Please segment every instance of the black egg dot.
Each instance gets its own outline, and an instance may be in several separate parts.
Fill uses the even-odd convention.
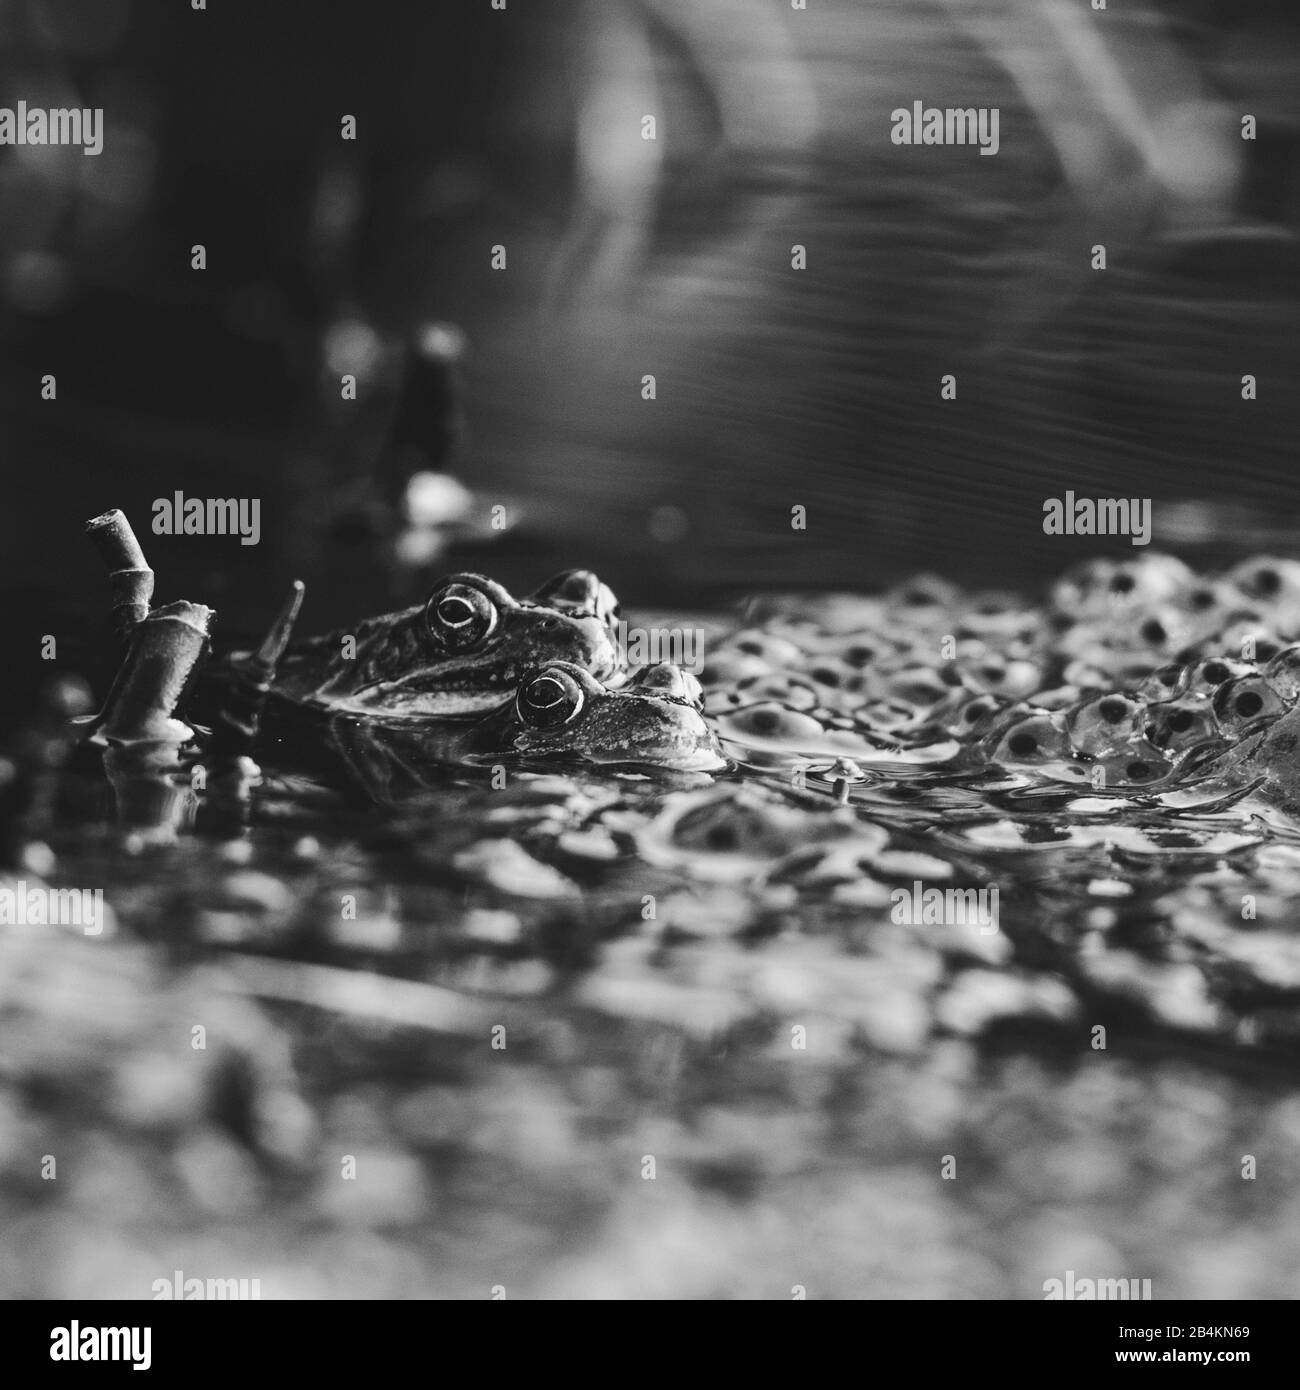
[[[737,839],[735,828],[727,825],[713,825],[707,833],[707,840],[709,848],[721,852],[730,851],[736,849]]]
[[[990,684],[1000,684],[1005,680],[1006,674],[1005,670],[996,666],[986,666],[981,668],[978,673],[981,679]]]
[[[1034,753],[1038,747],[1038,742],[1033,734],[1022,731],[1011,736],[1008,742],[1009,750],[1017,756],[1028,756]]]
[[[1135,586],[1135,581],[1131,575],[1121,572],[1112,577],[1110,584],[1111,592],[1122,594],[1131,592]]]
[[[1190,605],[1194,610],[1203,611],[1213,606],[1215,599],[1212,591],[1204,589],[1197,589],[1190,594],[1189,601]]]
[[[756,639],[747,639],[736,644],[737,650],[748,655],[761,656],[763,651],[763,647],[760,641]]]
[[[1118,698],[1103,699],[1099,706],[1101,717],[1108,723],[1114,724],[1120,722],[1124,717],[1127,711],[1127,707],[1124,701]]]
[[[1126,769],[1126,774],[1130,780],[1138,781],[1148,779],[1151,775],[1151,770],[1148,764],[1140,760],[1129,763]]]
[[[1238,696],[1235,703],[1236,712],[1243,717],[1248,718],[1258,714],[1263,707],[1263,699],[1257,692],[1247,691]]]
[[[758,710],[752,715],[751,723],[756,732],[769,733],[775,731],[779,723],[779,716],[774,710]]]
[[[825,667],[819,667],[811,671],[811,678],[820,683],[833,687],[838,687],[840,683],[839,673],[832,669]]]
[[[1216,684],[1228,679],[1231,673],[1223,663],[1218,661],[1209,661],[1203,669],[1203,675],[1206,681]]]
[[[1184,709],[1171,712],[1166,720],[1167,728],[1174,733],[1182,733],[1191,728],[1194,721],[1192,712]]]
[[[950,687],[955,687],[960,685],[962,681],[961,672],[955,667],[949,663],[939,668],[939,677],[943,684]]]
[[[1075,620],[1071,615],[1063,613],[1057,613],[1051,617],[1051,627],[1058,632],[1064,632],[1074,625]]]
[[[876,653],[874,649],[868,646],[856,645],[846,651],[846,658],[852,665],[863,666],[874,660]]]
[[[1157,619],[1151,618],[1142,625],[1141,632],[1142,639],[1152,645],[1163,645],[1168,639],[1167,631]]]
[[[1275,570],[1266,567],[1255,571],[1255,587],[1259,594],[1266,597],[1274,596],[1279,592],[1281,585],[1280,577]]]

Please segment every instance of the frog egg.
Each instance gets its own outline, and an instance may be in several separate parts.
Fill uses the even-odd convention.
[[[763,702],[777,702],[795,710],[808,711],[820,703],[821,693],[809,684],[783,674],[769,674],[741,680],[735,687],[733,703],[748,705]]]
[[[1188,682],[1186,688],[1189,693],[1208,695],[1214,695],[1218,688],[1226,682],[1254,674],[1256,670],[1253,664],[1218,656],[1197,663],[1190,668]]]
[[[1175,699],[1186,691],[1191,680],[1191,669],[1184,663],[1170,663],[1156,669],[1137,684],[1135,691],[1137,697],[1148,702],[1161,702]]]
[[[1269,660],[1264,672],[1265,677],[1280,697],[1289,702],[1294,702],[1300,694],[1300,643],[1285,648]]]
[[[1162,605],[1153,609],[1148,608],[1134,615],[1131,626],[1132,646],[1152,654],[1158,659],[1166,657],[1186,643],[1190,635],[1190,627],[1184,615],[1171,605]]]
[[[747,706],[729,713],[723,713],[718,716],[719,731],[723,736],[742,741],[753,739],[762,742],[788,743],[821,738],[824,732],[822,724],[808,715],[791,709],[776,701],[768,701]]]
[[[754,798],[731,794],[704,798],[671,815],[665,813],[663,825],[655,824],[654,829],[667,844],[680,850],[705,852],[711,855],[739,855],[750,859],[769,860],[787,852],[791,849],[788,822],[779,812]]]
[[[824,656],[810,662],[806,657],[798,668],[803,676],[822,690],[837,692],[848,688],[851,682],[858,677],[858,671],[847,663]]]
[[[1251,660],[1260,665],[1266,664],[1274,659],[1290,642],[1281,638],[1278,634],[1267,629],[1254,628],[1244,631],[1239,631],[1232,646],[1236,650],[1243,653],[1242,660]],[[1250,639],[1250,648],[1246,648],[1246,638]],[[1247,650],[1253,651],[1253,655],[1246,656]]]
[[[761,658],[723,649],[716,649],[710,653],[699,673],[702,684],[707,688],[723,686],[733,687],[746,680],[761,678],[770,674],[772,669],[768,663]]]
[[[779,669],[797,665],[805,659],[801,648],[792,641],[757,629],[745,629],[730,635],[718,649],[719,653],[728,652],[755,659],[762,662],[769,668]]]
[[[1233,585],[1220,579],[1198,578],[1179,595],[1179,604],[1189,614],[1208,617],[1216,613],[1225,611],[1239,601],[1240,593]]]
[[[924,573],[912,577],[887,592],[884,601],[886,609],[893,612],[904,611],[915,621],[952,613],[959,601],[959,592],[953,584],[936,575]]]
[[[1147,739],[1156,749],[1173,757],[1179,757],[1196,747],[1211,741],[1218,741],[1219,731],[1210,700],[1202,695],[1183,695],[1178,698],[1151,705],[1148,710],[1144,732]]]
[[[877,664],[889,654],[887,644],[864,635],[857,637],[844,646],[842,654],[843,661],[852,668],[859,670]]]
[[[1020,660],[1009,660],[991,655],[972,664],[963,663],[962,670],[967,680],[978,689],[1004,694],[1013,698],[1023,698],[1036,692],[1042,684],[1042,674],[1036,662]]]
[[[1067,726],[1073,747],[1081,753],[1097,758],[1111,755],[1130,743],[1140,734],[1145,705],[1141,702],[1119,693],[1110,693],[1077,705],[1067,716]]]
[[[1196,580],[1190,567],[1173,557],[1156,553],[1134,559],[1116,560],[1100,558],[1075,567],[1052,589],[1051,606],[1058,611],[1096,616],[1114,612],[1117,607],[1146,606],[1173,601]]]
[[[1214,693],[1213,706],[1216,717],[1223,732],[1231,736],[1240,736],[1263,722],[1284,713],[1288,706],[1263,676],[1257,673],[1226,682]]]
[[[1131,747],[1096,761],[1093,768],[1100,767],[1104,778],[1102,785],[1106,787],[1140,788],[1144,785],[1156,782],[1169,775],[1173,766],[1171,761],[1143,740],[1139,740]]]
[[[1009,708],[1009,701],[989,693],[976,693],[963,696],[943,718],[943,726],[951,735],[964,740],[980,738],[987,734],[994,721]]]
[[[1051,761],[1068,761],[1070,757],[1070,742],[1059,715],[1037,712],[1024,716],[1011,724],[997,741],[991,756],[991,761],[1006,764],[1033,764]]]
[[[1235,659],[1252,664],[1264,665],[1290,643],[1278,635],[1271,622],[1261,616],[1233,613],[1213,635],[1207,646],[1206,656],[1211,657],[1223,653],[1231,653]]]
[[[994,637],[1003,638],[1032,631],[1040,620],[1036,610],[1027,610],[1021,598],[1017,595],[990,591],[975,594],[962,610],[957,631],[958,637],[968,636],[974,638]]]
[[[874,732],[890,732],[901,729],[921,721],[929,712],[898,700],[881,699],[867,702],[857,712],[859,724]]]
[[[922,666],[909,666],[889,675],[884,683],[887,696],[913,707],[931,709],[952,692],[954,682],[960,683],[960,674],[948,668],[930,668]]]
[[[1224,577],[1247,597],[1270,607],[1279,606],[1293,610],[1300,598],[1300,562],[1269,557],[1260,557],[1238,564]]]

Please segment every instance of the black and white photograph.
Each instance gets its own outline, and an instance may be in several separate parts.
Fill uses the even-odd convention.
[[[428,1335],[428,1301],[836,1302],[1011,1305],[982,1369],[1035,1344],[1041,1370],[1263,1361],[1276,1308],[1300,1294],[1300,10],[1282,0],[0,0],[0,1289],[43,1376],[77,1360],[172,1375],[237,1363],[265,1304],[303,1304],[300,1343],[330,1366],[327,1301],[392,1305],[394,1336]],[[873,1357],[944,1357],[949,1308],[879,1325]]]

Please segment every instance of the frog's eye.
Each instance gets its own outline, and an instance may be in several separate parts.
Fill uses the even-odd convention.
[[[426,607],[426,620],[430,633],[448,650],[454,652],[467,651],[485,640],[495,629],[498,617],[497,607],[488,596],[478,589],[466,584],[453,583],[433,592]]]
[[[580,712],[584,702],[584,693],[580,685],[567,672],[554,668],[549,668],[524,682],[516,699],[517,712],[524,723],[535,728],[549,728],[568,722]]]

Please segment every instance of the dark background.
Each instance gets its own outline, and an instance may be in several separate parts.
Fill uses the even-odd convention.
[[[1157,544],[1210,564],[1259,547],[1293,554],[1300,189],[1300,29],[1286,4],[1129,4],[1094,13],[1084,0],[986,0],[981,4],[815,0],[802,13],[768,0],[578,4],[568,0],[412,4],[213,1],[201,14],[170,0],[0,0],[0,102],[105,107],[105,153],[0,149],[0,436],[6,468],[0,536],[13,681],[48,631],[77,653],[104,630],[105,581],[80,529],[85,518],[120,505],[141,532],[162,599],[185,597],[215,605],[228,638],[260,628],[295,574],[310,584],[303,628],[315,631],[412,595],[427,576],[393,576],[345,498],[382,460],[398,378],[392,345],[431,319],[456,323],[466,336],[455,421],[429,392],[430,451],[475,492],[477,536],[438,566],[481,568],[524,592],[561,566],[592,565],[630,602],[709,606],[763,587],[879,585],[921,568],[977,583],[1034,583],[1081,556],[1130,544],[1044,537],[1042,499],[1065,493],[1152,498]],[[262,542],[150,535],[151,502],[175,492],[262,498]],[[1000,107],[1001,151],[892,146],[889,111],[913,103]],[[353,355],[362,399],[341,403],[336,380]],[[497,501],[519,523],[499,538],[482,528]],[[58,401],[39,400],[42,373],[57,374]],[[939,400],[942,374],[958,376],[958,400]],[[1244,372],[1258,376],[1258,402],[1240,400]],[[1259,139],[1240,140],[1241,114],[1258,117]],[[658,115],[658,141],[639,139],[645,112]],[[1088,268],[1093,243],[1107,245],[1109,269]],[[338,138],[343,113],[357,116],[357,142]],[[388,355],[367,369],[363,343],[388,345]],[[807,246],[808,270],[790,270],[791,244]],[[808,531],[791,531],[791,505],[808,507]],[[194,242],[207,246],[208,270],[189,269]],[[641,400],[642,374],[657,376],[658,400]],[[508,270],[489,268],[493,244],[507,246]]]

